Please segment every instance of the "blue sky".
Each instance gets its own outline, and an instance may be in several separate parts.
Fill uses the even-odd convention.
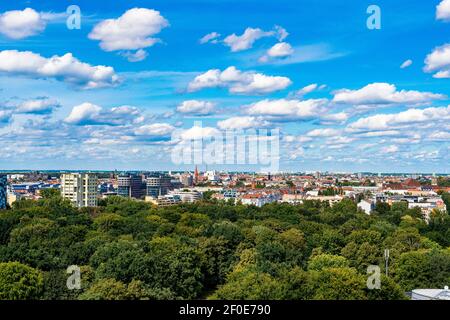
[[[181,129],[189,137],[195,121],[201,121],[206,133],[227,129],[276,128],[281,132],[280,171],[298,171],[449,172],[450,110],[449,106],[450,86],[450,0],[342,1],[323,0],[239,1],[174,0],[156,1],[40,1],[3,2],[0,7],[0,169],[71,169],[168,170],[179,168],[170,161],[171,133]],[[369,30],[366,25],[368,5],[376,4],[381,9],[381,30]],[[66,8],[74,4],[81,8],[81,29],[68,30]],[[237,170],[251,168],[216,164],[209,168]],[[199,41],[209,34],[210,41]]]

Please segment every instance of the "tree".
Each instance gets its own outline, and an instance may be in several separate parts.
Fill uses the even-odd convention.
[[[314,293],[312,299],[319,300],[363,300],[367,299],[365,292],[366,285],[364,277],[357,273],[356,269],[350,268],[325,268],[320,271],[311,271],[313,289]]]
[[[229,277],[227,282],[216,291],[213,295],[208,298],[212,299],[239,300],[278,300],[283,298],[283,285],[273,277],[267,273],[259,272],[249,269],[238,272],[233,272]]]
[[[62,196],[59,190],[54,188],[48,188],[46,189],[41,189],[40,192],[40,196],[44,199],[49,199]]]
[[[304,300],[311,299],[314,293],[310,274],[299,267],[295,267],[288,271],[283,273],[281,277],[281,281],[283,285],[283,299],[292,300]]]
[[[98,248],[96,252],[92,256],[90,260],[90,264],[96,271],[96,277],[100,279],[104,278],[115,279],[126,283],[138,277],[140,272],[140,267],[144,264],[143,260],[145,254],[143,250],[136,245],[138,244],[128,241],[123,241],[108,243],[103,246]]]
[[[8,262],[6,263],[0,263],[0,300],[20,300],[39,299],[43,286],[43,278],[41,272],[18,262]]]
[[[380,289],[370,289],[366,288],[366,293],[369,300],[406,300],[407,298],[403,289],[391,278],[381,273],[380,282]]]
[[[313,256],[308,263],[308,270],[320,271],[326,268],[339,268],[348,267],[349,265],[347,259],[341,256],[326,254],[318,254],[320,255]]]
[[[128,300],[128,293],[127,286],[123,283],[114,279],[102,279],[93,284],[88,290],[79,296],[79,300]]]
[[[450,283],[450,250],[435,250],[422,250],[403,253],[393,266],[392,272],[394,277],[395,282],[399,284],[405,291],[408,291],[419,288],[442,288]]]
[[[212,238],[205,238],[200,241],[199,245],[202,255],[202,270],[205,277],[204,282],[206,287],[213,288],[225,282],[226,276],[231,270],[236,258],[233,251],[230,247],[227,240],[220,238],[210,237]]]

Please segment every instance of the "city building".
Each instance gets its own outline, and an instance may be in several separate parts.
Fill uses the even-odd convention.
[[[97,206],[97,176],[93,174],[89,173],[65,173],[61,175],[61,193],[62,197],[71,201],[74,206],[79,207],[93,207]]]
[[[369,199],[363,199],[357,204],[357,208],[361,209],[363,211],[368,215],[372,214],[371,213],[375,208],[375,203],[373,200]]]
[[[450,291],[448,286],[447,286],[443,289],[418,289],[412,290],[411,296],[411,300],[450,300]]]
[[[178,190],[174,190],[169,193],[169,195],[176,197],[178,197],[182,202],[193,203],[202,199],[202,195],[200,192],[194,191],[188,191]]]
[[[141,175],[127,174],[123,174],[118,176],[118,182],[117,193],[119,196],[132,198],[141,199],[145,194],[145,184],[142,179]]]
[[[151,196],[147,196],[145,197],[145,201],[153,204],[157,206],[164,207],[180,204],[182,201],[179,196],[173,195],[165,195],[156,197]]]
[[[161,175],[159,176],[153,176],[147,177],[146,182],[146,195],[154,198],[158,198],[159,196],[163,196],[168,194],[169,190],[173,189],[172,188],[171,177],[169,176]]]
[[[0,209],[6,209],[7,205],[7,176],[5,175],[0,175]]]
[[[213,182],[219,182],[220,180],[220,178],[216,171],[207,171],[205,174],[206,177],[208,181]]]
[[[196,185],[199,181],[199,173],[197,165],[195,168],[194,177],[194,182]]]
[[[262,192],[260,193],[254,193],[246,194],[242,195],[239,199],[243,205],[253,205],[258,207],[262,207],[266,204],[274,202],[281,200],[281,195],[278,193],[270,193]]]
[[[194,183],[194,179],[192,175],[188,174],[185,174],[180,177],[180,180],[183,186],[188,187],[194,186],[193,185]]]

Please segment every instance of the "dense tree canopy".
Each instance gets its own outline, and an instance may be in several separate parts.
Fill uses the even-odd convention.
[[[212,200],[169,207],[156,207],[146,203],[118,197],[113,197],[100,201],[99,207],[76,209],[54,192],[49,190],[39,201],[23,200],[15,202],[12,209],[0,211],[0,299],[282,299],[405,299],[405,292],[418,288],[441,288],[450,282],[450,218],[446,212],[434,211],[427,224],[421,215],[402,204],[387,205],[379,203],[374,213],[369,216],[358,210],[354,202],[346,199],[331,207],[326,203],[311,200],[299,205],[271,203],[261,208]],[[367,286],[367,268],[370,264],[381,267],[381,288],[369,290]],[[66,285],[69,275],[66,271],[71,264],[81,268],[81,289],[69,290]],[[391,250],[389,276],[384,275],[384,249]]]

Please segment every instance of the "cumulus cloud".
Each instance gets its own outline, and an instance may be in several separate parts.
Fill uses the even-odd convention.
[[[331,137],[338,136],[341,132],[342,131],[338,129],[328,128],[322,128],[320,129],[316,129],[309,131],[306,135],[310,137]]]
[[[450,106],[448,107],[432,107],[424,109],[411,109],[399,113],[389,114],[380,114],[358,119],[358,120],[348,125],[348,131],[354,132],[361,131],[378,131],[390,130],[398,128],[402,128],[422,123],[435,123],[441,121],[448,122],[450,119]]]
[[[109,19],[102,21],[96,25],[88,36],[91,40],[99,40],[101,48],[107,52],[120,50],[137,51],[134,55],[138,54],[139,58],[145,58],[142,49],[152,46],[160,41],[160,39],[153,37],[157,34],[164,28],[169,26],[169,22],[161,15],[159,11],[145,8],[134,8],[127,11],[117,19]],[[133,61],[140,61],[139,59]]]
[[[259,117],[245,116],[238,116],[236,117],[232,117],[228,119],[218,122],[217,125],[220,129],[224,130],[243,129],[247,129],[251,128],[255,129],[267,127],[271,124],[267,121]]]
[[[436,73],[432,76],[435,78],[450,78],[450,44],[446,44],[436,48],[429,54],[427,56],[425,60],[425,64],[424,71],[429,73],[434,72]]]
[[[144,125],[139,127],[134,131],[135,135],[142,136],[169,136],[175,129],[175,127],[169,124],[165,123],[156,123],[154,124]]]
[[[439,20],[450,21],[450,0],[444,0],[438,4],[436,8],[436,19]]]
[[[289,43],[284,42],[280,42],[271,47],[267,52],[267,55],[270,57],[274,57],[278,58],[281,57],[285,57],[291,55],[294,51]]]
[[[254,42],[261,38],[268,37],[276,35],[276,32],[272,31],[264,31],[259,28],[252,28],[248,27],[242,35],[231,34],[224,39],[224,44],[230,47],[232,52],[236,52],[246,50],[252,48]]]
[[[308,94],[317,90],[321,90],[325,88],[327,86],[325,85],[319,85],[315,83],[308,85],[296,91],[290,93],[289,96],[289,97],[296,98],[301,98]]]
[[[185,141],[192,140],[199,140],[205,138],[219,136],[221,137],[222,135],[221,131],[216,128],[212,127],[203,127],[195,125],[193,127],[185,130],[181,130],[179,137],[180,139]]]
[[[440,131],[434,131],[427,136],[427,139],[433,141],[442,141],[446,142],[450,141],[450,132]]]
[[[0,110],[0,124],[3,124],[8,123],[11,119],[13,112],[10,110]]]
[[[58,101],[54,99],[48,98],[39,98],[37,99],[27,100],[20,103],[16,106],[15,112],[19,113],[30,114],[47,114],[52,113],[55,109],[61,107]]]
[[[113,86],[119,83],[119,78],[112,67],[106,66],[92,66],[77,59],[70,53],[60,56],[55,55],[50,58],[46,58],[30,51],[5,50],[0,52],[0,72],[13,75],[23,75],[36,78],[53,78],[73,84],[85,89],[89,89],[107,87]]]
[[[27,8],[23,10],[18,10],[8,11],[0,14],[0,33],[9,38],[17,40],[36,35],[42,32],[45,28],[47,23],[43,16],[38,12],[31,8]]]
[[[105,125],[112,126],[123,125],[132,123],[136,124],[143,121],[140,111],[136,107],[126,106],[115,107],[108,110],[103,110],[103,108],[97,105],[86,102],[79,105],[74,106],[69,116],[65,118],[64,122],[75,125]]]
[[[434,100],[446,99],[446,96],[441,94],[436,94],[428,92],[412,91],[403,90],[399,91],[397,89],[394,85],[386,83],[373,83],[357,90],[344,89],[334,92],[333,102],[340,103],[358,105],[378,105],[401,104],[408,104],[410,105],[428,103]]]
[[[329,103],[328,99],[311,99],[302,101],[294,99],[292,100],[283,99],[273,100],[266,99],[250,105],[245,108],[244,112],[250,115],[258,115],[281,119],[289,119],[293,120],[300,119],[310,119],[319,117],[327,112]]]
[[[210,32],[212,33],[207,34],[200,39],[199,42],[200,44],[213,43],[218,43],[218,41],[217,39],[221,36],[219,33],[215,32]]]
[[[279,42],[273,46],[268,50],[267,50],[266,54],[262,56],[259,60],[261,61],[259,62],[266,62],[271,59],[274,58],[284,58],[289,56],[293,54],[294,50],[290,44],[286,42]]]
[[[186,100],[188,101],[183,101],[176,109],[176,111],[185,114],[203,116],[210,115],[214,113],[215,111],[216,104],[212,102],[207,101],[193,100]]]
[[[129,62],[137,62],[142,61],[146,59],[148,55],[148,52],[142,49],[140,49],[135,52],[128,52],[130,51],[124,52],[123,51],[122,56],[126,57]]]
[[[270,93],[284,89],[292,83],[290,79],[286,77],[276,76],[268,76],[263,74],[250,71],[248,72],[243,72],[232,66],[224,70],[214,69],[208,71],[196,77],[188,86],[188,91],[193,92],[208,88],[227,87],[230,93],[237,94],[259,94]]]
[[[288,37],[289,33],[288,34],[287,30],[280,26],[276,25],[274,29],[276,33],[276,36],[279,42],[281,42]]]
[[[407,68],[413,64],[413,61],[409,59],[405,61],[401,64],[400,68],[403,69]]]

